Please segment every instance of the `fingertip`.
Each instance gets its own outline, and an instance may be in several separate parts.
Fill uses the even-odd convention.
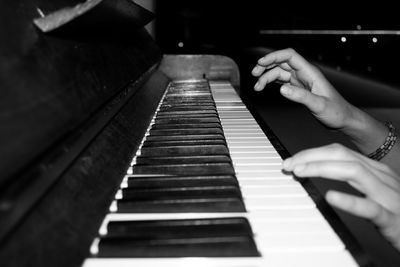
[[[293,158],[289,158],[285,159],[282,163],[282,168],[286,171],[292,171],[291,164],[293,160],[291,159]]]
[[[293,173],[297,176],[299,176],[303,175],[304,172],[306,168],[306,165],[304,164],[298,164],[300,165],[296,165],[293,169]]]
[[[260,75],[259,66],[258,65],[256,66],[252,69],[251,74],[254,76],[259,76]]]
[[[327,192],[325,197],[328,202],[337,202],[340,198],[339,194],[337,192],[330,190]]]
[[[325,197],[326,201],[330,204],[334,206],[342,208],[342,209],[346,207],[343,206],[347,206],[350,204],[346,202],[350,201],[344,196],[344,195],[339,192],[331,190],[330,190],[326,193]]]
[[[282,85],[280,89],[281,94],[285,96],[289,96],[293,93],[293,89],[285,85]]]
[[[261,91],[263,89],[261,83],[259,82],[257,82],[254,87],[254,90],[257,91]]]
[[[260,57],[262,58],[258,59],[257,64],[262,65],[264,61],[264,57]]]

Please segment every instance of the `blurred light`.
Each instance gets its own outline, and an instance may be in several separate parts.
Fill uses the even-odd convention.
[[[44,13],[43,12],[40,8],[37,8],[37,11],[41,17],[45,17]]]
[[[378,39],[375,37],[373,37],[372,40],[373,43],[377,43]]]
[[[178,47],[182,48],[184,45],[184,43],[183,42],[179,42],[178,45]]]
[[[361,25],[358,25],[356,26],[357,30],[361,30],[362,29]]]
[[[346,37],[341,37],[341,42],[346,42],[347,38],[346,40]]]

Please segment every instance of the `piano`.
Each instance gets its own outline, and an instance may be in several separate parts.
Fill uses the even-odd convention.
[[[10,25],[1,24],[2,40],[7,40],[1,58],[1,117],[0,242],[0,266],[7,266],[189,266],[399,266],[399,255],[369,222],[356,219],[356,225],[351,225],[324,201],[322,193],[313,182],[306,180],[300,182],[290,174],[281,172],[281,161],[291,155],[263,118],[241,92],[239,68],[231,58],[219,55],[164,55],[142,24],[105,35],[86,27],[46,34],[37,29],[31,22],[40,13],[54,11],[67,1],[26,1],[18,0],[1,7],[1,13]],[[104,0],[100,7],[102,12],[117,7],[106,16],[121,16],[120,6]],[[124,9],[142,10],[131,1],[119,0]],[[351,230],[355,228],[364,229],[361,236]],[[372,243],[376,246],[375,252],[369,249]]]

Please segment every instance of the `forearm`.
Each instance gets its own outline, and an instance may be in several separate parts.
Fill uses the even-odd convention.
[[[361,153],[367,155],[377,150],[384,143],[387,136],[388,136],[389,130],[385,123],[376,119],[367,113],[353,106],[352,110],[352,114],[349,119],[345,126],[342,130],[343,133],[348,136],[353,143],[357,146]],[[395,145],[387,155],[380,160],[380,162],[385,163],[398,173],[400,173],[400,166],[399,162],[400,156],[400,145],[397,141]]]

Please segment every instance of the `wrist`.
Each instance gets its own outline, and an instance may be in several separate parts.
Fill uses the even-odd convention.
[[[365,154],[369,154],[376,150],[380,146],[382,145],[386,138],[389,130],[388,129],[384,122],[379,121],[367,113],[354,106],[350,106],[351,111],[349,113],[350,115],[346,118],[345,125],[342,129],[342,132],[349,137],[352,142],[359,148],[360,152]]]

